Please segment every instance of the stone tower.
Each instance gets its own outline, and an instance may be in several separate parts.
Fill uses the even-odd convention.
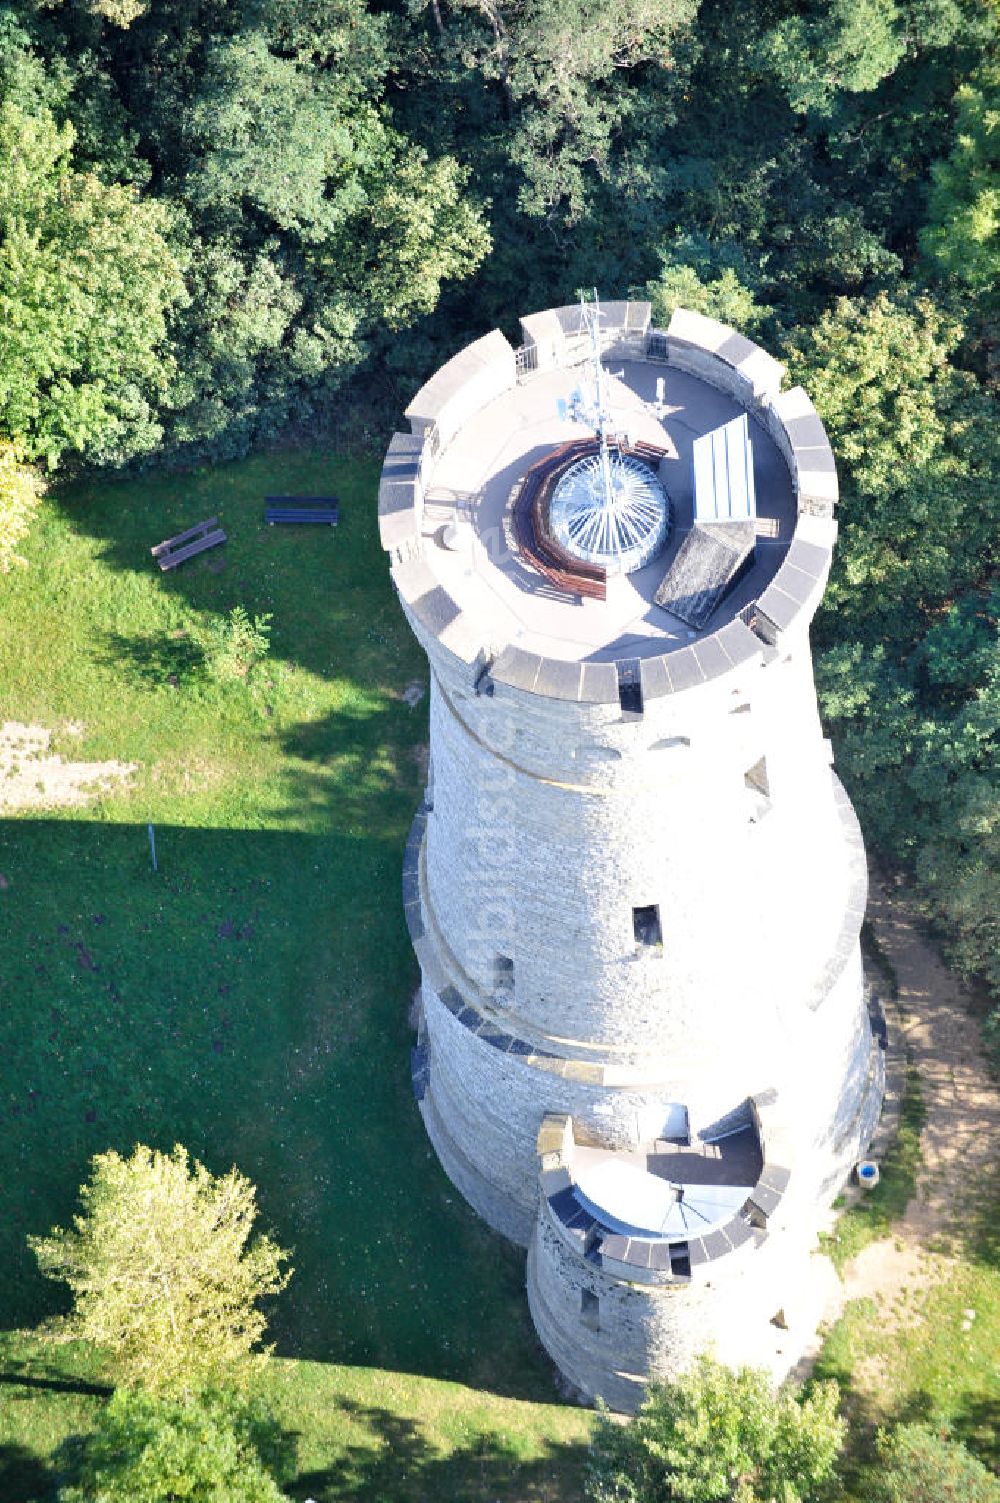
[[[865,1003],[859,936],[867,893],[862,837],[818,720],[807,629],[825,586],[835,535],[836,470],[823,427],[803,389],[780,390],[784,367],[747,339],[705,317],[678,310],[666,330],[651,329],[647,303],[553,309],[523,318],[520,349],[496,330],[455,355],[416,395],[386,457],[379,497],[380,529],[401,604],[431,664],[430,770],[404,864],[404,905],[421,972],[421,1012],[413,1083],[429,1136],[450,1179],[492,1227],[528,1249],[528,1299],[540,1338],[575,1385],[621,1410],[636,1407],[645,1378],[679,1371],[706,1346],[730,1362],[773,1360],[774,1315],[794,1309],[819,1219],[870,1140],[880,1109],[884,1066]],[[631,506],[642,536],[629,568],[615,568]],[[790,1325],[783,1348],[789,1366],[808,1333]],[[577,501],[602,464],[620,467],[596,481],[597,503]],[[633,508],[624,466],[650,485]],[[611,549],[592,542],[611,517]]]

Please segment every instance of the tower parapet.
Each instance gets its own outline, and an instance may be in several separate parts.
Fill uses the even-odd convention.
[[[821,423],[802,388],[781,391],[783,367],[755,344],[712,320],[678,309],[666,330],[651,329],[648,303],[605,303],[601,323],[577,307],[526,316],[519,351],[496,331],[459,352],[415,397],[387,454],[379,497],[380,526],[398,596],[432,666],[429,786],[408,847],[403,896],[421,972],[422,1013],[415,1082],[426,1127],[447,1173],[495,1229],[529,1248],[529,1298],[540,1336],[569,1379],[617,1407],[632,1407],[646,1377],[679,1370],[709,1341],[733,1360],[762,1360],[772,1317],[801,1281],[817,1221],[869,1140],[881,1100],[881,1061],[865,1009],[859,938],[867,891],[864,853],[854,813],[834,774],[817,713],[807,629],[824,591],[835,537],[836,467]],[[670,504],[670,528],[658,554],[627,573],[554,564],[544,534],[527,547],[517,508],[541,470],[588,436],[587,363],[596,335],[604,367],[599,383],[619,444],[652,466]],[[719,527],[701,527],[691,453],[697,440],[745,417],[752,492],[737,567],[720,566]],[[677,597],[678,553],[701,547],[698,609]],[[544,529],[547,515],[533,496],[532,526]]]

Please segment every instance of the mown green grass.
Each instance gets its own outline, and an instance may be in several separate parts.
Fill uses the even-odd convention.
[[[285,1485],[290,1497],[326,1503],[439,1503],[442,1499],[474,1503],[560,1503],[580,1496],[590,1418],[584,1411],[498,1396],[457,1383],[368,1367],[275,1359],[264,1379],[264,1397],[292,1442],[293,1476]],[[49,1496],[60,1480],[60,1442],[90,1429],[108,1392],[86,1351],[79,1347],[60,1348],[56,1354],[32,1336],[0,1334],[0,1421],[0,1494],[6,1503]]]
[[[874,1442],[878,1427],[913,1421],[927,1421],[964,1443],[988,1466],[1000,1471],[1000,1265],[969,1256],[943,1267],[935,1265],[930,1287],[900,1292],[899,1308],[888,1323],[872,1300],[852,1301],[825,1342],[814,1376],[835,1378],[841,1385],[850,1428],[842,1466],[847,1498],[862,1503],[870,1494],[868,1483],[876,1461]]]
[[[29,544],[30,569],[0,581],[0,716],[57,729],[57,748],[73,759],[115,758],[138,765],[129,785],[82,809],[29,812],[0,824],[0,990],[0,1185],[0,1327],[28,1327],[60,1307],[59,1290],[38,1278],[24,1239],[70,1217],[93,1152],[181,1142],[216,1171],[235,1163],[258,1184],[263,1221],[293,1252],[296,1276],[272,1317],[280,1355],[461,1383],[472,1414],[476,1390],[536,1401],[552,1399],[551,1374],[532,1333],[523,1294],[523,1258],[485,1230],[442,1176],[410,1096],[406,1007],[417,978],[398,899],[402,846],[421,790],[427,707],[407,708],[400,693],[427,670],[394,598],[375,530],[375,464],[318,456],[257,459],[196,476],[75,487],[47,502]],[[236,605],[273,615],[272,654],[246,681],[218,685],[204,670],[196,644],[197,624]],[[220,514],[230,542],[163,578],[149,559],[149,545],[208,514]],[[340,527],[269,529],[262,523],[265,492],[333,492],[343,501]],[[37,1387],[16,1413],[38,1412],[37,1451],[47,1454],[49,1437]],[[564,1411],[537,1410],[538,1447]],[[155,823],[159,871],[152,872],[146,829]],[[405,1402],[418,1429],[421,1386]]]

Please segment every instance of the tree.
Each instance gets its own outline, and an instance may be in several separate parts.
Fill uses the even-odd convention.
[[[965,975],[982,977],[1000,996],[1000,589],[973,589],[945,610],[934,612],[922,634],[895,642],[896,663],[883,643],[840,642],[818,657],[817,684],[822,710],[834,736],[839,767],[858,808],[868,840],[911,868],[917,900],[945,937],[950,962]],[[997,1007],[986,1032],[994,1048],[1000,1045],[1000,1011]]]
[[[596,1503],[719,1503],[796,1503],[816,1497],[816,1490],[833,1478],[836,1459],[847,1429],[837,1414],[839,1391],[835,1382],[818,1384],[804,1400],[783,1389],[776,1395],[766,1373],[747,1368],[735,1372],[707,1357],[702,1357],[689,1374],[675,1381],[651,1386],[647,1400],[633,1421],[624,1426],[599,1418],[591,1451],[587,1494]]]
[[[154,448],[163,434],[157,410],[172,365],[166,342],[168,313],[184,297],[180,268],[168,242],[172,221],[164,204],[140,200],[132,189],[105,185],[97,176],[74,171],[71,160],[75,136],[72,125],[59,126],[48,109],[29,114],[6,102],[0,109],[0,328],[0,434],[14,443],[28,460],[43,459],[52,467],[68,452],[117,461]]]
[[[807,5],[778,24],[765,38],[761,53],[787,93],[793,109],[828,114],[839,90],[853,93],[871,90],[896,67],[905,49],[895,0],[826,0],[822,3]]]
[[[60,1332],[66,1339],[85,1339],[107,1352],[117,1378],[155,1394],[187,1394],[215,1384],[244,1382],[267,1353],[255,1352],[267,1325],[257,1302],[284,1289],[290,1276],[286,1253],[264,1234],[249,1241],[256,1214],[255,1187],[235,1169],[216,1177],[178,1145],[169,1155],[138,1145],[128,1160],[112,1150],[93,1158],[90,1178],[80,1191],[83,1210],[69,1229],[55,1228],[48,1236],[28,1239],[44,1276],[69,1284],[75,1303]]]
[[[284,1462],[281,1437],[273,1420],[257,1405],[218,1393],[184,1401],[155,1399],[144,1393],[119,1390],[100,1412],[95,1430],[81,1442],[66,1443],[61,1459],[73,1480],[58,1492],[59,1503],[157,1503],[183,1499],[185,1503],[278,1503],[285,1497],[271,1472]]]
[[[952,280],[969,293],[1000,310],[1000,78],[1000,67],[984,68],[979,78],[958,88],[953,146],[948,157],[934,165],[925,227],[920,238],[921,247],[935,273]]]
[[[994,478],[1000,458],[1000,426],[996,404],[950,358],[961,336],[961,327],[926,300],[898,303],[883,293],[870,300],[841,298],[811,329],[794,334],[785,347],[791,376],[805,386],[825,422],[841,473],[841,535],[820,629],[836,615],[838,635],[844,640],[844,624],[881,623],[883,632],[898,630],[904,641],[912,628],[912,611],[932,605],[974,580],[995,554],[1000,504]]]
[[[15,448],[9,441],[0,439],[0,573],[6,573],[16,565],[23,565],[25,561],[17,552],[18,545],[29,529],[33,512],[40,498],[41,482],[37,473],[21,463]]]
[[[210,40],[179,130],[172,187],[190,221],[192,300],[176,324],[177,372],[169,393],[171,442],[218,457],[246,451],[253,440],[274,437],[293,415],[303,418],[357,370],[387,329],[395,332],[436,307],[444,283],[472,275],[491,244],[479,207],[466,192],[469,173],[451,156],[431,155],[394,129],[387,111],[366,98],[365,82],[377,98],[387,64],[380,51],[381,29],[356,2],[343,8],[364,39],[359,76],[317,63],[313,47],[338,59],[346,48],[339,28],[307,5],[261,18],[261,28]]]
[[[898,1425],[890,1434],[882,1433],[879,1438],[880,1465],[872,1478],[871,1503],[981,1503],[1000,1503],[1000,1480],[962,1446],[927,1424]]]
[[[641,99],[635,84],[641,80],[655,97],[660,111],[669,110],[678,68],[678,45],[697,10],[696,0],[614,0],[598,5],[589,0],[431,0],[436,50],[450,74],[461,73],[467,94],[477,75],[496,112],[477,122],[479,153],[497,147],[517,190],[518,208],[529,217],[574,223],[584,213],[593,182],[614,177],[614,158],[623,127]]]
[[[727,264],[714,264],[709,250],[692,237],[681,237],[662,257],[662,268],[658,277],[646,283],[642,293],[652,304],[653,326],[666,327],[674,310],[679,307],[707,315],[749,334],[758,329],[772,310],[757,303],[751,290],[740,279],[737,269]]]

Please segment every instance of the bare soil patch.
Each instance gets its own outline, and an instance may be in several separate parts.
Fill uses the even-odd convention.
[[[0,810],[43,809],[79,805],[95,799],[134,772],[137,766],[116,761],[94,762],[72,762],[49,752],[53,732],[42,726],[9,721],[0,726]],[[72,723],[62,729],[71,734],[80,734],[82,727]]]

